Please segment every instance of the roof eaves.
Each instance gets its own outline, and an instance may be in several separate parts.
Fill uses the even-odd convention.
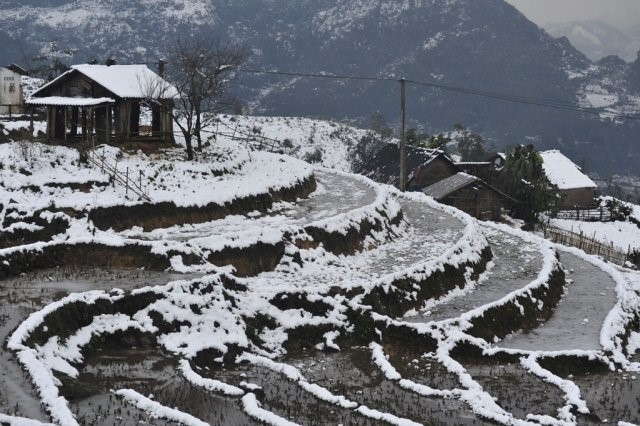
[[[70,69],[46,84],[41,87],[32,94],[32,97],[37,97],[41,94],[39,93],[41,92],[55,84],[60,80],[67,77],[69,75],[76,71],[75,69]]]

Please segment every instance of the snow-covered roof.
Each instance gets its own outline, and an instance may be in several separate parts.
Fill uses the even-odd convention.
[[[111,103],[115,103],[115,100],[110,98],[93,98],[71,97],[66,97],[55,96],[51,97],[33,98],[26,101],[26,104],[35,105],[67,106],[78,106],[76,107],[92,106]]]
[[[79,72],[102,86],[118,97],[123,98],[141,99],[151,97],[163,99],[171,99],[176,97],[178,92],[176,88],[150,69],[145,65],[100,65],[80,64],[78,65],[73,65],[70,70],[61,75],[35,92],[33,96],[37,96],[44,90],[56,84],[63,78],[74,72]]]
[[[583,188],[595,188],[598,186],[587,176],[581,172],[580,168],[558,150],[550,150],[539,153],[543,160],[543,168],[548,179],[551,184],[556,185],[559,189],[563,190]]]
[[[444,179],[430,186],[423,189],[422,192],[431,197],[437,200],[442,199],[462,188],[466,187],[468,185],[479,181],[480,178],[461,172]]]

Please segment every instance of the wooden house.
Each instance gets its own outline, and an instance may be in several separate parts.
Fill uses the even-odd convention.
[[[460,172],[422,189],[422,192],[440,202],[457,208],[480,220],[499,220],[500,218],[504,200],[515,201],[492,186],[475,176]]]
[[[597,185],[587,176],[580,169],[580,168],[558,150],[543,151],[540,154],[543,160],[543,167],[547,180],[553,185],[557,187],[560,197],[556,205],[559,210],[564,210],[578,208],[593,208],[595,192]]]
[[[406,146],[407,190],[412,191],[421,191],[439,201],[457,208],[481,220],[496,220],[500,218],[503,205],[503,201],[517,202],[478,177],[465,173],[446,155],[441,151],[410,146]],[[387,144],[359,172],[377,182],[399,186],[399,147],[395,144]]]
[[[137,141],[147,141],[173,143],[173,123],[170,115],[174,99],[177,93],[176,89],[144,65],[95,65],[83,64],[71,66],[71,69],[35,92],[27,104],[33,107],[47,107],[47,139],[55,141],[83,141],[95,143],[123,143]]]
[[[406,181],[408,191],[418,191],[425,187],[457,173],[460,171],[449,158],[442,151],[410,146],[406,146],[405,170],[407,171]],[[398,145],[394,143],[388,143],[358,172],[377,182],[399,187],[400,179],[400,153]]]

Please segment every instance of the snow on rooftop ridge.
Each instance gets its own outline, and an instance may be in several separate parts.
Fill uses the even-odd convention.
[[[98,83],[121,98],[145,98],[151,95],[164,99],[174,98],[177,93],[177,90],[145,65],[140,64],[134,65],[100,65],[80,64],[71,66],[71,69],[76,70]],[[155,91],[156,82],[161,84],[161,93],[150,93],[152,86]]]
[[[556,185],[559,189],[564,190],[582,188],[596,188],[597,186],[589,177],[582,173],[579,167],[568,158],[562,154],[559,150],[550,150],[539,153],[543,159],[543,168],[548,179],[552,184]]]
[[[65,106],[76,106],[80,107],[87,106],[93,106],[108,103],[113,103],[116,101],[111,98],[93,98],[73,97],[69,97],[51,96],[53,97],[34,98],[27,100],[25,104],[34,105],[42,105]]]

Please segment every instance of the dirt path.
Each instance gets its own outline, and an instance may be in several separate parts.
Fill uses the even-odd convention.
[[[493,254],[492,266],[486,275],[487,279],[472,289],[441,303],[430,304],[427,309],[415,316],[405,318],[409,322],[433,322],[457,317],[464,313],[500,299],[512,292],[525,286],[537,278],[542,266],[542,256],[538,247],[510,234],[483,226],[483,232],[490,243]]]
[[[301,268],[264,273],[257,277],[248,279],[248,283],[253,285],[255,291],[264,295],[283,289],[290,288],[305,289],[313,293],[326,291],[332,286],[340,286],[346,289],[361,286],[366,288],[378,278],[417,266],[439,257],[462,237],[465,228],[463,222],[451,215],[432,208],[424,203],[400,197],[399,201],[407,224],[393,240],[379,246],[348,256],[335,256],[330,253],[310,252],[308,262]],[[335,198],[332,203],[340,203]]]
[[[585,350],[601,350],[600,333],[605,319],[616,303],[617,297],[615,289],[616,284],[610,276],[590,263],[568,252],[560,252],[560,259],[563,265],[568,271],[567,278],[572,281],[565,290],[565,294],[550,320],[530,332],[517,334],[500,343],[499,346],[508,348],[549,351],[580,349]]]
[[[318,220],[330,218],[373,203],[376,199],[376,193],[374,189],[363,181],[358,179],[327,171],[321,170],[315,172],[317,188],[308,198],[299,200],[296,204],[286,203],[277,203],[270,212],[245,215],[230,216],[219,220],[199,224],[179,226],[147,232],[143,232],[139,230],[129,230],[124,233],[127,237],[148,240],[165,240],[188,241],[198,246],[198,239],[205,239],[213,235],[222,239],[227,238],[232,239],[239,235],[247,235],[253,231],[265,233],[269,230],[285,229],[294,226],[303,226]]]

